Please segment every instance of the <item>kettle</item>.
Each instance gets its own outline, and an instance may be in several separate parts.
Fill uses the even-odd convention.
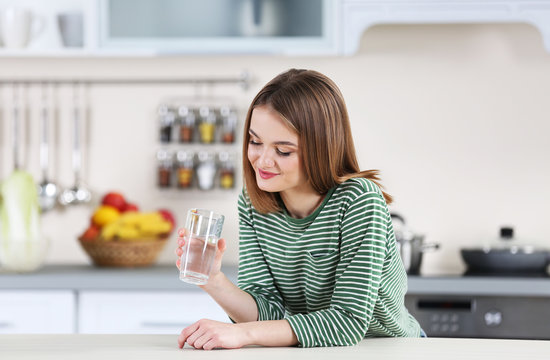
[[[391,216],[398,249],[406,272],[410,275],[419,275],[423,254],[425,252],[433,251],[439,249],[440,243],[424,243],[424,235],[414,234],[406,225],[403,216],[395,213],[390,213]]]

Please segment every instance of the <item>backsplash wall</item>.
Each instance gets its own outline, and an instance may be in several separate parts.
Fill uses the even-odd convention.
[[[550,246],[546,225],[550,202],[550,168],[546,154],[550,153],[548,95],[550,91],[550,55],[544,51],[539,32],[528,25],[416,25],[412,26],[377,26],[365,32],[359,52],[350,57],[194,56],[158,58],[70,59],[0,58],[0,77],[116,77],[235,77],[245,69],[253,75],[251,87],[246,91],[230,84],[199,90],[201,94],[229,98],[239,107],[241,127],[248,104],[260,87],[277,74],[291,67],[315,69],[328,75],[339,85],[346,98],[361,167],[380,169],[384,186],[396,199],[391,209],[404,215],[413,230],[426,235],[426,241],[442,243],[440,250],[425,255],[422,273],[460,273],[464,268],[458,252],[461,247],[481,245],[496,238],[500,225],[514,225],[518,239],[543,246]],[[155,153],[158,148],[156,108],[165,98],[177,97],[193,98],[198,90],[188,86],[153,86],[93,85],[86,93],[89,110],[85,170],[85,181],[97,195],[113,190],[121,191],[144,210],[165,207],[173,210],[181,223],[187,208],[195,206],[213,208],[227,215],[224,234],[228,242],[227,263],[236,264],[238,260],[238,232],[236,202],[239,190],[206,192],[163,192],[156,188]],[[92,205],[59,210],[43,214],[43,232],[52,239],[47,263],[88,263],[75,238],[86,228],[93,209]],[[71,186],[73,179],[70,164],[72,95],[70,87],[60,87],[53,103],[58,110],[53,179],[63,186]],[[0,179],[12,172],[11,139],[11,95],[9,85],[0,88]],[[38,157],[40,89],[29,88],[29,110],[26,169],[40,180]],[[160,263],[174,262],[175,237],[161,254]]]

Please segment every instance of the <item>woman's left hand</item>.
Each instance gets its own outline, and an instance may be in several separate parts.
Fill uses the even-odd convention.
[[[216,348],[236,349],[249,344],[247,337],[247,332],[238,324],[234,324],[205,319],[202,319],[183,329],[178,338],[178,345],[182,349],[186,341],[191,346],[198,349],[210,350]]]

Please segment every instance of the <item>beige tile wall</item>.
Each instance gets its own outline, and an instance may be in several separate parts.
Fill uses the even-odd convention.
[[[425,255],[424,273],[460,272],[464,268],[458,254],[462,246],[477,246],[496,237],[499,226],[509,224],[515,226],[518,238],[540,245],[550,246],[548,223],[550,199],[549,133],[550,55],[543,50],[540,33],[529,25],[502,25],[378,26],[364,33],[359,53],[350,57],[193,56],[139,59],[64,59],[0,58],[0,77],[170,77],[237,76],[244,68],[254,75],[253,85],[246,91],[229,85],[201,91],[215,97],[230,97],[244,113],[249,102],[260,87],[278,73],[292,67],[316,69],[332,77],[338,84],[346,97],[361,167],[380,169],[386,189],[397,199],[391,209],[401,212],[415,230],[426,235],[426,240],[442,243],[439,252]],[[197,89],[179,86],[95,86],[89,89],[87,100],[90,110],[87,139],[86,181],[97,195],[113,189],[121,191],[145,209],[172,208],[181,222],[187,207],[198,206],[213,208],[228,215],[224,233],[229,242],[226,262],[235,264],[238,258],[236,200],[238,192],[160,192],[155,186],[155,152],[157,148],[155,109],[167,97],[191,97]],[[75,207],[43,215],[43,231],[52,239],[47,262],[52,263],[84,263],[88,261],[75,239],[88,223],[92,207]],[[73,182],[70,167],[70,124],[71,88],[59,87],[55,103],[59,111],[54,163],[56,181],[65,187]],[[12,171],[10,144],[10,87],[2,87],[0,91],[0,179]],[[28,90],[30,115],[25,168],[38,179],[38,88]],[[161,256],[160,262],[172,262],[175,242],[173,238]]]

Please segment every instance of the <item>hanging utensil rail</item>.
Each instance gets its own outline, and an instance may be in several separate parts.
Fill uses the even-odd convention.
[[[231,78],[169,78],[130,78],[126,79],[122,78],[69,78],[65,79],[47,78],[0,78],[0,84],[17,84],[30,85],[47,83],[57,85],[68,85],[76,83],[94,85],[203,85],[232,84],[240,85],[244,90],[248,89],[250,82],[250,74],[244,70],[239,77]]]

